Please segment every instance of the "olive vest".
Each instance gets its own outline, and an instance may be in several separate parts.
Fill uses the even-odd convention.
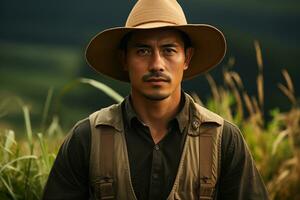
[[[222,132],[224,121],[221,117],[195,103],[191,97],[186,95],[190,99],[189,120],[187,128],[187,135],[177,173],[172,189],[167,199],[170,200],[180,200],[213,199],[217,180],[220,173],[221,143]],[[135,195],[131,181],[130,169],[124,131],[121,104],[116,104],[100,110],[90,115],[89,117],[91,128],[91,143],[89,177],[92,190],[91,192],[95,199],[106,199],[133,200],[137,199]]]

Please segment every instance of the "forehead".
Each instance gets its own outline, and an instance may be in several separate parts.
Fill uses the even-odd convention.
[[[181,34],[178,30],[172,29],[151,29],[149,30],[137,30],[132,32],[130,38],[128,42],[131,43],[145,43],[158,42],[175,43],[175,42],[181,45],[183,45],[184,44],[183,39]]]

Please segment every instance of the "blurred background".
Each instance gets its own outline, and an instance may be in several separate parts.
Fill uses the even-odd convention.
[[[40,199],[44,186],[58,150],[66,134],[77,121],[86,117],[92,112],[116,102],[112,98],[89,84],[80,83],[79,78],[88,78],[104,83],[125,97],[130,91],[129,85],[100,75],[87,65],[84,55],[85,49],[91,38],[104,29],[124,25],[128,15],[136,0],[85,1],[81,0],[53,0],[49,1],[33,0],[26,1],[0,0],[0,199]],[[207,74],[184,82],[182,87],[189,93],[195,93],[195,100],[201,99],[205,106],[238,125],[241,130],[270,194],[272,200],[292,199],[300,200],[300,101],[299,97],[300,81],[300,1],[292,0],[178,0],[185,12],[189,23],[204,23],[213,25],[222,30],[227,39],[228,46],[227,55],[221,64]]]
[[[87,117],[89,113],[115,102],[113,100],[89,85],[81,84],[71,87],[75,80],[81,77],[91,78],[103,82],[124,96],[129,92],[130,85],[104,77],[94,72],[85,62],[84,53],[86,45],[93,36],[104,29],[117,26],[123,26],[135,0],[86,1],[80,0],[56,0],[48,1],[32,0],[28,1],[0,0],[0,102],[7,101],[1,104],[1,109],[6,111],[0,115],[0,128],[13,128],[18,135],[24,127],[24,118],[20,107],[15,99],[19,98],[30,108],[32,124],[39,124],[47,96],[52,90],[53,96],[49,115],[57,115],[64,130],[69,130],[74,123],[80,119]],[[285,95],[278,91],[277,83],[283,80],[281,73],[281,69],[287,69],[293,79],[297,94],[299,95],[300,77],[300,1],[292,0],[246,0],[242,1],[234,0],[180,0],[189,23],[205,23],[213,25],[223,31],[227,39],[228,45],[227,55],[222,63],[210,72],[218,84],[223,84],[223,70],[234,62],[232,69],[239,73],[249,94],[257,93],[256,79],[258,72],[254,43],[255,39],[260,43],[264,65],[265,111],[278,107],[282,111],[289,109],[290,105]],[[186,91],[196,93],[203,101],[212,94],[204,75],[188,81],[184,82],[183,86]],[[50,116],[47,120],[51,120]]]

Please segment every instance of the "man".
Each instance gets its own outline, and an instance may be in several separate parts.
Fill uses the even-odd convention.
[[[131,12],[124,27],[111,29],[104,31],[93,38],[87,49],[86,56],[90,65],[99,72],[118,80],[130,82],[131,88],[131,93],[122,103],[108,107],[94,113],[84,120],[77,123],[60,149],[46,185],[43,199],[150,199],[241,199],[267,199],[267,192],[247,147],[237,127],[215,114],[196,104],[191,97],[183,92],[181,86],[181,80],[191,78],[210,69],[219,63],[224,56],[226,47],[224,36],[220,31],[209,25],[188,25],[183,12],[176,0],[139,0]]]

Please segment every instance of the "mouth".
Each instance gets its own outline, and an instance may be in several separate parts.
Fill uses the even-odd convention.
[[[150,79],[146,80],[146,82],[155,82],[153,83],[158,82],[168,82],[168,80],[161,78],[148,78]]]
[[[151,85],[149,86],[160,87],[168,83],[169,81],[165,79],[161,78],[156,78],[152,77],[154,78],[150,78],[145,81],[145,83]]]

